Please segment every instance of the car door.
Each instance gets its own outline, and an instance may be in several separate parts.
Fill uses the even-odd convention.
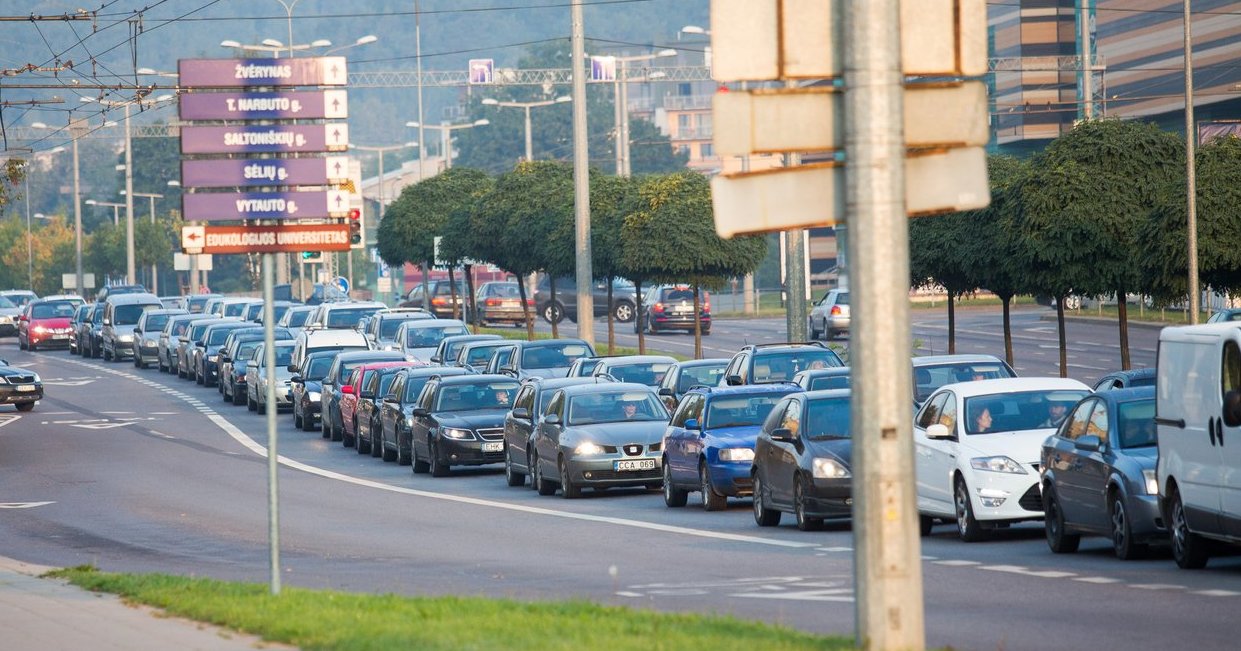
[[[419,452],[423,459],[429,458],[430,450],[427,444],[430,430],[434,427],[434,420],[430,412],[439,383],[430,380],[423,388],[414,404],[414,409],[421,409],[427,412],[422,415],[413,415],[410,420],[411,449]]]
[[[398,375],[391,384],[387,393],[383,396],[379,406],[379,418],[380,436],[383,441],[396,442],[397,420],[400,409],[399,401],[404,392],[406,377],[403,373]]]
[[[687,421],[697,418],[695,411],[701,411],[702,396],[698,394],[691,394],[684,399],[675,412],[666,431],[666,453],[669,472],[674,481],[681,482],[691,481],[691,463],[688,448],[691,437],[696,437],[699,432],[686,428]]]
[[[557,452],[565,414],[565,397],[563,391],[557,391],[549,401],[542,417],[536,428],[534,447],[541,473],[547,473],[554,478],[558,471],[554,466],[548,467],[547,465],[549,458],[554,465],[557,458]],[[552,424],[547,422],[547,416],[556,414],[560,420],[560,424]]]
[[[917,461],[916,467],[917,497],[919,512],[941,515],[952,515],[954,511],[952,498],[953,492],[953,479],[956,468],[956,454],[961,430],[958,426],[958,416],[959,410],[958,397],[953,391],[944,391],[930,397],[924,407],[914,429],[914,438]],[[945,425],[951,436],[947,439],[931,439],[926,434],[926,429],[934,424]]]
[[[779,422],[778,428],[788,430],[791,435],[791,441],[772,441],[769,449],[765,476],[768,494],[774,504],[786,508],[792,506],[794,475],[798,467],[798,454],[804,447],[802,427],[804,401],[795,397],[790,402]]]
[[[518,468],[524,468],[528,465],[527,450],[534,425],[535,418],[534,407],[536,388],[533,384],[525,384],[518,392],[513,401],[513,410],[509,411],[505,418],[504,434],[507,458]],[[528,417],[519,418],[513,414],[516,409],[525,409]]]
[[[1220,521],[1222,530],[1226,535],[1241,538],[1241,426],[1234,427],[1226,425],[1222,417],[1216,417],[1217,445],[1220,461]],[[1241,348],[1233,338],[1224,341],[1218,404],[1223,405],[1225,396],[1231,391],[1241,391]]]
[[[1081,451],[1076,448],[1076,441],[1086,434],[1092,413],[1099,405],[1101,401],[1097,399],[1087,399],[1078,404],[1056,433],[1048,438],[1044,445],[1049,447],[1048,452],[1042,460],[1053,480],[1052,487],[1061,505],[1061,510],[1067,522],[1077,525],[1083,523],[1087,506],[1086,485],[1080,473],[1081,465]]]

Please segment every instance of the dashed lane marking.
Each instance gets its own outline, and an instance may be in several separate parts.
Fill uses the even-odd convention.
[[[33,508],[53,504],[56,502],[52,501],[42,501],[40,502],[20,502],[0,503],[0,509],[22,509]]]

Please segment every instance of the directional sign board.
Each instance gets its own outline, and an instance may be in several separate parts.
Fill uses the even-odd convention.
[[[229,221],[271,219],[306,219],[345,216],[349,210],[349,195],[346,191],[329,190],[325,191],[295,192],[200,193],[183,194],[183,213],[185,221]]]
[[[205,240],[205,226],[190,225],[182,227],[182,248],[185,250],[197,250],[201,248]]]
[[[345,90],[324,90],[320,91],[232,92],[183,93],[179,97],[179,115],[182,120],[258,120],[281,119],[343,119],[348,117],[347,94]]]
[[[184,187],[239,187],[285,185],[321,185],[344,182],[348,177],[349,168],[347,156],[329,156],[324,158],[272,159],[238,159],[182,160],[181,182]]]
[[[288,125],[206,126],[186,126],[181,128],[181,153],[186,154],[229,153],[280,153],[342,151],[347,149],[349,140],[347,124]]]
[[[266,86],[345,86],[347,79],[346,57],[338,56],[274,59],[179,59],[179,85],[183,88],[205,87],[224,88]]]
[[[350,246],[348,225],[332,223],[328,224],[296,224],[229,226],[204,226],[201,249],[186,249],[186,253],[232,254],[237,253],[286,253],[306,251],[348,251]],[[195,228],[186,225],[183,229],[183,242],[185,238],[184,229]]]

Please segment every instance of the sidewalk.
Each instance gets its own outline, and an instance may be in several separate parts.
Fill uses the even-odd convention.
[[[57,650],[172,650],[234,651],[260,649],[283,649],[288,647],[263,642],[256,637],[235,633],[205,624],[166,616],[155,608],[127,606],[116,596],[89,592],[59,580],[38,577],[53,568],[29,564],[0,556],[0,629],[4,648],[46,651]]]

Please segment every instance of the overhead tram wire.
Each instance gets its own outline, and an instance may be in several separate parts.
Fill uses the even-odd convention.
[[[420,15],[483,13],[527,10],[560,9],[571,7],[570,3],[554,3],[556,4],[518,5],[498,7],[472,7],[434,10],[421,10]],[[415,11],[391,11],[389,12],[360,12],[336,14],[301,15],[291,17],[295,21],[318,20],[334,20],[344,18],[377,18],[401,16],[415,16]],[[201,17],[186,19],[190,22],[235,21],[239,20],[250,21],[265,21],[272,20],[287,21],[290,17],[283,15],[272,15],[270,16],[209,17]],[[587,7],[647,3],[654,2],[658,0],[596,0],[582,3]]]

